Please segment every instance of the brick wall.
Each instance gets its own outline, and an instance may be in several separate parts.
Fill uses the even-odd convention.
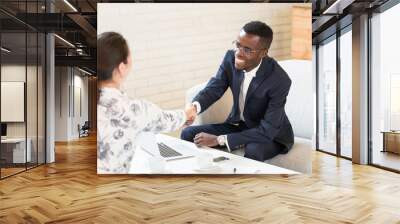
[[[128,40],[133,58],[133,68],[131,74],[124,84],[124,88],[130,96],[149,100],[166,109],[184,107],[185,92],[188,88],[206,81],[215,74],[226,51],[232,47],[231,42],[235,40],[242,26],[246,23],[253,20],[260,20],[266,22],[274,31],[274,40],[269,53],[278,60],[292,58],[292,9],[295,4],[263,4],[259,3],[247,4],[113,4],[98,4],[98,33],[109,31],[119,32]],[[312,26],[310,21],[308,26]],[[311,11],[307,12],[311,15]]]

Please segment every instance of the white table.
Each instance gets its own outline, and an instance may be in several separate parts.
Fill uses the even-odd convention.
[[[25,152],[25,138],[7,138],[5,139],[1,139],[1,143],[3,146],[10,146],[14,147],[12,149],[13,153],[12,154],[13,158],[12,163],[25,163],[26,158],[28,163],[29,162],[31,161],[31,145],[32,143],[30,138],[27,138],[27,147]]]
[[[152,156],[142,149],[136,151],[132,161],[130,172],[132,174],[289,174],[300,174],[294,171],[250,159],[219,150],[206,147],[198,148],[195,144],[163,134],[156,135],[158,142],[161,141],[174,148],[184,150],[189,150],[195,153],[195,157],[186,158],[163,162]],[[212,159],[219,156],[224,156],[230,159],[218,162],[212,162]],[[158,165],[160,163],[165,165]]]

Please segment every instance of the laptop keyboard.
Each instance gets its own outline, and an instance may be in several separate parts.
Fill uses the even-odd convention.
[[[158,146],[160,153],[161,156],[166,158],[171,157],[182,156],[182,154],[181,154],[168,146],[163,143],[158,143]]]

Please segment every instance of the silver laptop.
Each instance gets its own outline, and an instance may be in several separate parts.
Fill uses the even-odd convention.
[[[155,134],[149,132],[146,132],[142,133],[138,136],[137,141],[141,148],[146,152],[152,156],[155,157],[161,158],[167,161],[192,157],[195,155],[188,150],[185,150],[181,149],[178,147],[174,147],[172,144],[164,142],[157,142],[157,138],[156,138]]]

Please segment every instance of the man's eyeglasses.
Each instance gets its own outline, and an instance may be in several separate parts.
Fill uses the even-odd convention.
[[[247,47],[241,46],[239,42],[235,40],[235,41],[232,42],[235,52],[237,50],[241,50],[246,56],[250,56],[252,53],[263,50],[266,50],[266,48],[260,49],[252,49]]]

